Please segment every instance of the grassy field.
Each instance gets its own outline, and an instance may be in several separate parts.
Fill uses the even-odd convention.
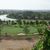
[[[7,24],[3,25],[2,29],[1,30],[2,35],[4,35],[6,33],[10,35],[14,35],[13,36],[18,34],[21,33],[25,33],[24,30],[25,25],[27,25],[29,30],[29,36],[30,34],[39,33],[37,29],[39,28],[40,31],[40,32],[44,32],[42,31],[43,30],[47,27],[46,26],[46,25],[42,23],[41,25],[39,22],[38,26],[35,21],[34,24],[28,24],[28,25],[23,23],[22,21],[21,23],[23,24],[19,25],[20,22],[17,22],[18,23],[14,25],[10,23],[11,24]],[[28,21],[26,20],[25,20],[27,24]],[[30,19],[29,22],[31,21]],[[34,21],[33,19],[32,21]],[[41,31],[40,29],[42,29]],[[23,27],[20,27],[21,26]]]
[[[17,27],[13,26],[3,26],[3,28],[1,32],[4,36],[5,33],[7,33],[11,35],[17,35],[19,33],[24,33],[23,29],[25,29],[18,26]],[[36,27],[29,26],[28,30],[29,28],[29,33],[34,33],[38,32],[36,28]]]

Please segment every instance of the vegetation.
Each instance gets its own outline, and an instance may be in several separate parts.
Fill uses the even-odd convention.
[[[18,20],[15,22],[15,21],[0,21],[0,23],[1,25],[0,25],[0,37],[1,37],[1,35],[5,35],[5,36],[11,35],[11,36],[16,36],[18,33],[25,33],[26,35],[28,35],[29,38],[31,38],[31,35],[34,35],[34,34],[37,35],[38,34],[40,36],[42,37],[40,38],[39,42],[36,44],[35,48],[33,48],[32,50],[42,50],[43,48],[44,50],[49,50],[50,48],[48,49],[48,47],[50,47],[50,40],[49,40],[49,36],[50,35],[49,32],[46,29],[48,25],[46,24],[47,23],[47,21],[43,23],[39,23],[42,22],[42,21],[39,22],[39,21],[35,21],[35,22],[32,21],[29,22],[29,21],[24,20],[24,22],[22,20]],[[43,38],[43,35],[45,35],[44,38]],[[7,24],[7,22],[9,23]],[[37,33],[37,34],[34,33]],[[3,22],[1,23],[1,22]],[[2,28],[4,28],[2,29]],[[31,24],[30,24],[31,23]],[[34,23],[34,24],[33,23]],[[42,39],[43,38],[43,39]],[[44,40],[43,40],[44,39]],[[49,45],[49,46],[48,45]]]
[[[43,48],[43,41],[41,40],[40,39],[33,50],[42,50]]]
[[[22,11],[17,13],[16,11],[14,12],[9,13],[11,12],[4,12],[8,14],[7,18],[8,17],[15,19],[17,20],[15,21],[9,21],[11,20],[7,21],[4,21],[0,20],[0,38],[2,34],[3,35],[8,36],[9,35],[18,37],[16,36],[20,33],[25,33],[30,39],[31,35],[39,35],[40,36],[40,40],[37,42],[35,46],[32,50],[50,50],[50,29],[49,31],[47,27],[50,25],[50,21],[46,21],[50,19],[50,12],[40,12],[26,11]],[[3,14],[4,14],[4,13],[3,12]],[[33,19],[34,19],[34,20],[33,21]]]
[[[41,11],[21,11],[17,12],[17,10],[15,14],[15,12],[11,13],[13,12],[9,13],[10,14],[6,17],[18,19],[28,19],[26,20],[30,19],[31,21],[31,19],[36,20],[40,19],[41,20],[49,20],[50,18],[50,10],[49,12]]]
[[[47,30],[46,28],[45,33],[45,38],[44,36],[45,40],[44,38],[43,50],[50,50],[50,30]]]
[[[27,34],[29,34],[29,31],[28,26],[25,26],[23,31]]]

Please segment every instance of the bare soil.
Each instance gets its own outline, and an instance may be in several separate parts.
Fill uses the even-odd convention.
[[[36,40],[31,41],[25,40],[2,40],[0,43],[0,50],[31,50],[33,46],[34,44],[35,46],[36,41],[35,43]]]
[[[33,47],[34,47],[37,42],[39,38],[37,38],[33,36],[31,40],[26,40],[25,38],[23,39],[16,40],[18,39],[15,40],[11,38],[7,37],[2,38],[2,40],[0,40],[0,50],[31,50],[32,48]],[[23,37],[22,36],[22,38],[23,38]]]

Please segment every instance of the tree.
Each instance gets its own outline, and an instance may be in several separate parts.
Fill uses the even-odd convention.
[[[39,23],[38,19],[37,21],[36,19],[36,25],[40,24]]]
[[[16,24],[14,23],[16,22],[12,21],[12,25]]]
[[[0,18],[0,38],[1,36],[1,31],[3,27],[2,20]]]
[[[50,30],[49,29],[45,29],[44,38],[43,49],[44,50],[50,50]]]
[[[7,26],[9,24],[7,20],[6,22]]]
[[[21,19],[18,19],[17,21],[20,26],[22,23]]]
[[[1,36],[1,31],[2,29],[0,25],[0,27],[0,38]]]
[[[2,24],[2,20],[0,18],[0,26]]]
[[[42,34],[43,33],[43,29],[40,27],[37,28],[39,34]]]
[[[29,25],[29,21],[27,21],[26,24]]]
[[[48,21],[43,21],[45,20],[41,21],[40,20],[40,24],[43,24],[48,25],[47,22]]]
[[[11,20],[9,20],[8,23],[11,24]]]
[[[0,26],[0,41],[1,39],[1,32],[3,28],[4,25],[2,23]]]
[[[42,50],[43,48],[43,41],[40,39],[37,43],[34,49],[32,50]]]
[[[26,23],[25,19],[23,22],[24,26]]]
[[[32,25],[33,27],[34,22],[32,21],[30,21],[30,25]]]
[[[29,34],[29,30],[27,25],[25,26],[23,31],[25,32],[23,33]]]
[[[50,26],[50,21],[48,23]]]

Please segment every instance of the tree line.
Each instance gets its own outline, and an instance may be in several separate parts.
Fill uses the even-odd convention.
[[[10,14],[6,17],[18,19],[30,19],[37,20],[35,19],[44,20],[50,20],[50,12],[40,12],[28,11],[21,11],[23,12],[12,13],[8,13]]]

